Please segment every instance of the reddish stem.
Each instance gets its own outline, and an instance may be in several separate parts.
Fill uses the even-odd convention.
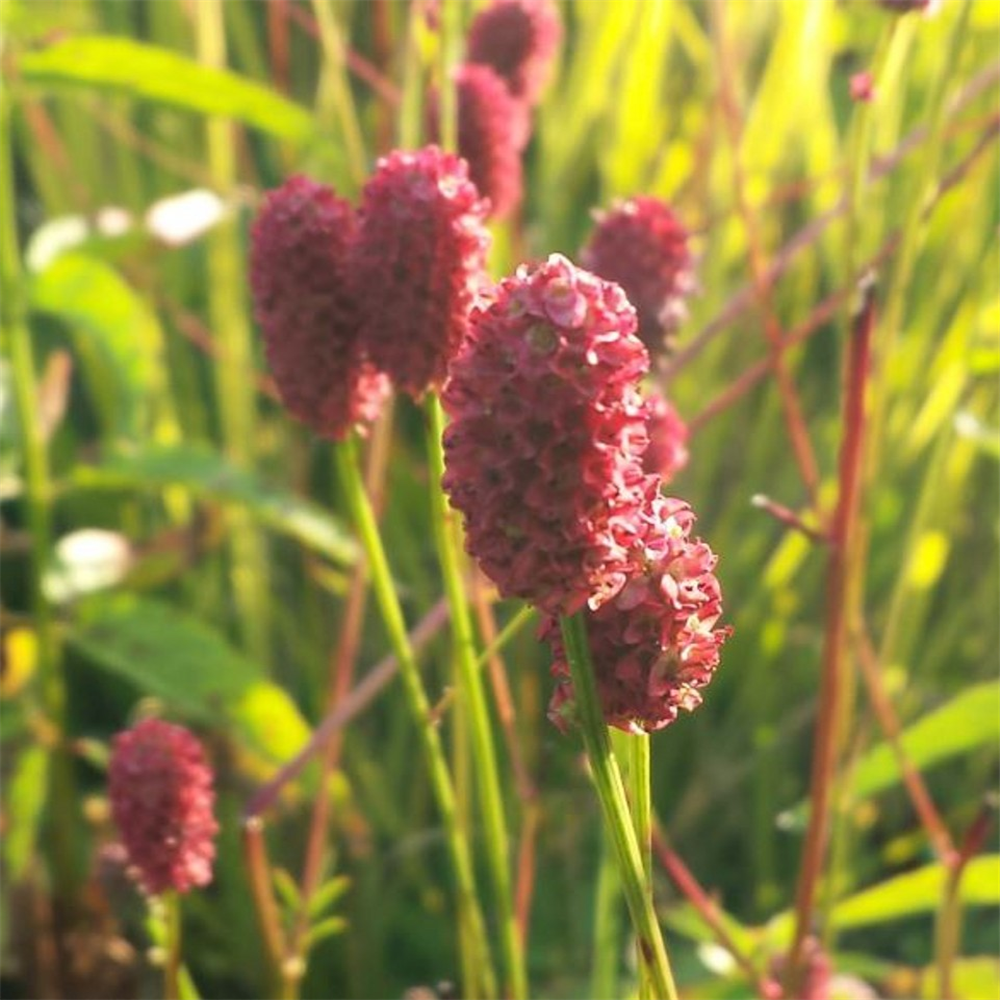
[[[798,514],[788,507],[777,502],[763,494],[756,494],[751,499],[751,504],[767,513],[785,526],[798,531],[813,541],[819,544],[826,544],[829,540],[825,532],[816,529],[804,523]]]
[[[290,87],[289,64],[290,45],[289,40],[289,0],[272,0],[267,5],[267,30],[272,82],[281,93],[288,94]]]
[[[800,869],[795,908],[796,931],[786,967],[785,996],[794,997],[801,982],[803,947],[810,932],[815,896],[825,858],[830,824],[830,812],[838,749],[838,737],[854,579],[853,575],[862,479],[863,451],[866,416],[865,396],[871,367],[871,343],[875,314],[874,281],[863,281],[861,306],[852,323],[845,369],[846,387],[843,412],[844,433],[839,457],[839,494],[831,525],[826,595],[827,606],[821,681],[810,785],[810,812]]]

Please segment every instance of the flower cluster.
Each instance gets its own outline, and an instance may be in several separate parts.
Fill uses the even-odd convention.
[[[482,196],[489,199],[491,216],[501,220],[521,202],[523,191],[521,154],[527,137],[529,125],[526,107],[510,94],[504,81],[488,66],[468,63],[459,67],[455,74],[459,151],[468,164],[469,176]],[[428,113],[429,132],[432,138],[438,138],[439,96],[435,91],[429,100]]]
[[[454,362],[442,401],[452,420],[444,436],[446,471],[443,484],[454,506],[465,514],[468,549],[505,596],[520,596],[555,614],[571,614],[588,602],[597,605],[624,585],[631,557],[635,518],[642,500],[641,454],[646,445],[644,410],[636,385],[648,367],[648,355],[635,334],[635,314],[619,288],[578,269],[560,255],[531,270],[524,267],[500,284],[494,302],[473,315],[471,337]]]
[[[670,207],[658,199],[646,196],[639,196],[618,203],[609,211],[597,214],[597,224],[582,255],[584,265],[598,275],[621,285],[638,314],[640,336],[654,358],[669,347],[668,339],[686,315],[685,298],[695,286],[692,256],[688,244],[688,234]]]
[[[213,814],[214,795],[212,771],[196,738],[186,728],[149,718],[115,737],[109,768],[109,793],[112,815],[131,863],[144,890],[152,895],[171,890],[182,892],[211,882],[218,826]]]
[[[366,359],[359,340],[356,311],[348,287],[349,257],[356,227],[353,208],[331,190],[303,176],[294,176],[267,196],[252,228],[250,274],[256,318],[264,333],[266,355],[278,392],[289,411],[323,436],[341,440],[357,423],[374,419],[388,390],[388,383]]]
[[[660,476],[664,484],[669,483],[673,478],[688,462],[687,442],[689,434],[687,426],[673,405],[660,393],[654,390],[647,395],[645,407],[649,443],[643,457],[643,468],[648,473]]]
[[[471,26],[467,43],[467,58],[469,62],[489,66],[505,81],[512,95],[530,106],[536,103],[547,81],[553,60],[562,36],[561,24],[557,10],[551,0],[496,0],[476,16]]]
[[[691,711],[701,703],[700,689],[709,683],[719,662],[719,649],[729,630],[715,627],[721,612],[721,589],[713,571],[717,558],[703,541],[689,537],[695,517],[685,501],[652,495],[641,519],[643,534],[636,569],[621,592],[586,617],[598,691],[607,723],[630,732],[653,732],[676,720],[680,710]],[[540,632],[552,647],[557,686],[550,702],[549,716],[561,729],[573,715],[574,707],[569,668],[557,618],[545,619]],[[651,488],[659,485],[653,478]]]
[[[485,258],[490,239],[483,223],[485,208],[462,160],[430,146],[415,152],[396,152],[381,160],[365,187],[360,219],[349,203],[324,186],[305,177],[295,176],[266,197],[252,229],[250,278],[256,317],[264,333],[267,359],[283,402],[291,412],[325,437],[343,439],[356,424],[375,419],[389,388],[389,378],[414,397],[443,382],[449,361],[466,335],[470,310],[486,283]]]
[[[689,536],[695,517],[685,502],[660,496],[661,477],[644,472],[648,419],[661,406],[642,403],[637,387],[648,366],[648,355],[635,333],[635,314],[620,288],[555,255],[533,269],[524,267],[500,284],[494,302],[473,314],[471,335],[455,362],[442,400],[452,420],[444,438],[446,469],[443,484],[452,504],[465,515],[467,548],[504,596],[525,597],[549,615],[541,634],[552,646],[557,687],[549,714],[560,723],[572,714],[573,693],[557,618],[585,609],[603,710],[608,723],[632,730],[653,731],[673,721],[681,709],[695,708],[719,661],[719,648],[729,631],[715,627],[721,612],[721,591],[714,573],[715,557],[706,544]]]
[[[351,281],[360,323],[359,340],[378,369],[387,373],[397,387],[415,397],[443,383],[449,362],[467,334],[470,310],[485,287],[485,260],[490,238],[483,224],[486,208],[468,177],[466,162],[431,145],[416,152],[396,151],[379,160],[376,171],[365,185],[358,233],[352,256]]]

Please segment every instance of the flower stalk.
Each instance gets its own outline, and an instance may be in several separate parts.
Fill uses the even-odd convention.
[[[643,866],[643,854],[636,836],[619,767],[611,747],[608,730],[601,711],[590,653],[585,619],[582,613],[560,619],[562,635],[571,670],[578,711],[578,721],[604,818],[605,828],[613,846],[624,893],[638,942],[639,954],[648,971],[653,998],[676,1000],[676,988]]]

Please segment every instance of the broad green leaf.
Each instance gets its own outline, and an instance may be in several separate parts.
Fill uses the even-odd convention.
[[[983,746],[995,747],[1000,739],[1000,681],[990,681],[970,687],[905,729],[902,738],[902,745],[909,760],[920,770]],[[860,760],[855,772],[852,792],[859,797],[870,796],[902,781],[894,753],[889,745],[882,743],[875,747]]]
[[[114,92],[184,110],[233,118],[284,139],[301,142],[311,134],[313,126],[311,117],[305,109],[263,86],[229,71],[203,67],[181,53],[119,37],[86,36],[67,39],[40,51],[25,53],[18,62],[19,75],[24,82],[37,85],[46,91],[92,89]]]
[[[837,928],[843,930],[883,923],[911,916],[935,911],[940,905],[948,872],[941,863],[935,863],[893,877],[840,901],[833,908],[832,920]],[[997,906],[1000,902],[1000,854],[975,857],[966,867],[961,883],[961,902],[966,906]],[[771,920],[766,928],[774,944],[785,944],[792,936],[794,916],[789,910]]]
[[[357,546],[337,521],[317,504],[286,494],[267,489],[252,475],[234,468],[218,453],[206,447],[192,446],[154,447],[115,456],[102,465],[78,467],[73,474],[73,484],[90,489],[160,489],[173,486],[183,486],[198,498],[243,507],[260,522],[273,530],[291,537],[342,565],[350,565],[357,559]]]
[[[40,746],[30,746],[19,754],[7,784],[4,809],[8,823],[3,839],[7,876],[11,883],[17,882],[24,873],[33,855],[47,792],[48,753]]]
[[[162,384],[162,334],[154,315],[140,296],[125,282],[114,268],[99,259],[80,253],[71,252],[60,255],[31,281],[30,302],[34,310],[58,317],[71,332],[91,395],[107,431],[134,437],[141,436],[148,426],[150,400],[158,394]]]
[[[77,619],[69,641],[98,667],[128,679],[143,693],[159,697],[175,711],[203,723],[228,723],[252,750],[271,762],[284,762],[296,753],[309,737],[309,727],[285,691],[264,679],[262,666],[231,647],[221,635],[201,621],[166,604],[125,594],[90,599],[80,604]]]
[[[954,963],[951,976],[952,988],[952,996],[957,1000],[980,1000],[1000,996],[1000,963],[995,956],[976,956],[965,958],[958,958]],[[920,997],[924,1000],[936,1000],[941,996],[938,970],[936,966],[929,966],[922,973]]]

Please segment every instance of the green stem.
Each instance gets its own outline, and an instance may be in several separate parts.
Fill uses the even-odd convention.
[[[652,820],[650,738],[646,733],[625,734],[628,746],[628,776],[631,810],[636,837],[642,859],[645,891],[651,899],[653,893],[652,870]],[[646,963],[640,962],[639,1000],[650,1000],[650,979]]]
[[[208,236],[207,283],[210,324],[217,341],[219,357],[214,367],[215,387],[226,456],[240,468],[252,468],[255,451],[255,398],[253,353],[250,332],[242,303],[246,302],[245,269],[240,236],[234,219],[222,221]],[[268,662],[268,611],[266,560],[262,539],[245,510],[229,512],[232,562],[231,579],[239,614],[239,627],[246,647],[260,662]],[[229,196],[238,181],[232,121],[214,117],[206,123],[207,160],[213,186],[221,197]],[[200,63],[210,68],[224,68],[227,62],[222,0],[202,0],[195,6],[197,44]]]
[[[593,961],[590,996],[596,997],[613,997],[618,995],[618,977],[620,926],[620,909],[621,884],[617,871],[617,864],[612,842],[607,832],[602,830],[601,849],[596,890],[593,938]]]
[[[946,883],[941,905],[937,915],[935,934],[935,962],[938,979],[938,995],[944,1000],[952,1000],[953,992],[952,974],[955,958],[959,951],[961,932],[961,901],[959,889],[963,870],[963,865],[956,865],[946,874]]]
[[[624,893],[638,940],[640,957],[647,963],[654,997],[676,1000],[677,993],[651,894],[647,891],[643,865],[643,854],[636,837],[620,772],[613,752],[599,702],[583,612],[561,619],[562,636],[570,666],[580,728],[604,816],[605,828],[613,843]]]
[[[336,459],[339,478],[358,535],[368,561],[372,586],[399,668],[408,705],[416,723],[426,764],[441,817],[457,884],[459,916],[466,929],[460,936],[460,941],[471,943],[475,950],[475,960],[468,964],[479,971],[484,993],[495,996],[495,978],[481,910],[479,905],[468,843],[458,824],[454,791],[439,734],[431,715],[429,703],[410,642],[375,518],[361,479],[354,440],[350,439],[336,446]],[[467,995],[479,985],[470,983],[465,985]]]
[[[179,1000],[180,994],[179,972],[182,943],[182,933],[180,899],[177,891],[168,891],[161,897],[164,910],[165,944],[166,954],[165,958],[164,995],[166,1000]]]
[[[455,543],[457,526],[441,487],[441,480],[445,472],[442,442],[444,416],[439,397],[431,392],[427,401],[427,444],[431,483],[432,517],[450,611],[461,701],[467,711],[478,788],[485,827],[485,836],[490,869],[501,923],[501,943],[506,969],[507,992],[517,1000],[527,995],[523,950],[515,918],[509,864],[508,836],[491,723],[482,683],[458,550]]]
[[[79,881],[76,862],[77,798],[70,754],[65,745],[66,691],[60,644],[52,611],[43,589],[43,573],[52,545],[50,502],[52,494],[46,441],[39,415],[35,368],[20,266],[21,256],[17,240],[10,96],[8,87],[0,95],[0,237],[0,305],[3,334],[11,364],[24,467],[24,495],[31,546],[30,603],[38,644],[38,667],[42,704],[56,735],[50,751],[48,796],[51,864],[56,893],[64,902],[73,899]]]

